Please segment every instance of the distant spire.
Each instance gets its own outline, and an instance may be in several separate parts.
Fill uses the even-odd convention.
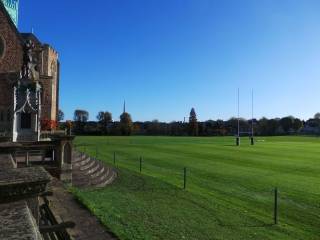
[[[31,33],[34,34],[34,28],[32,26],[31,30]]]
[[[126,111],[126,102],[124,101],[123,109],[123,113],[127,112]]]

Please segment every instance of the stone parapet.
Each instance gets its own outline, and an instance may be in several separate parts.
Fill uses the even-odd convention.
[[[33,168],[29,168],[9,169],[0,169],[0,203],[3,203],[15,201],[22,200],[30,198],[37,197],[42,193],[46,191],[46,185],[50,182],[51,178],[49,174],[41,167],[37,167]]]
[[[37,224],[28,207],[25,201],[19,201],[14,203],[6,204],[0,204],[0,239],[13,240],[24,240],[29,239],[38,240],[42,240]]]

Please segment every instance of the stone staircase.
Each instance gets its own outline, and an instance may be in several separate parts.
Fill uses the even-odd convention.
[[[110,167],[99,161],[83,153],[77,152],[73,152],[72,173],[72,185],[76,187],[83,188],[100,188],[110,184],[116,179],[117,173],[114,168]]]

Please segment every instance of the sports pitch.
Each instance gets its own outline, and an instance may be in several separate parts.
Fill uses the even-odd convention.
[[[97,190],[73,190],[78,198],[113,232],[121,239],[254,239],[294,239],[313,240],[320,239],[320,138],[312,137],[293,137],[258,137],[255,146],[249,146],[249,138],[242,138],[241,147],[234,146],[234,139],[230,137],[196,138],[182,137],[76,137],[76,144],[87,146],[78,148],[93,156],[97,155],[99,159],[110,165],[114,165],[114,151],[116,154],[115,165],[118,169],[120,175],[113,185]],[[278,209],[278,225],[274,224],[274,187],[279,188]],[[184,178],[184,166],[187,170],[186,181],[186,190],[183,190]],[[140,174],[140,157],[142,157],[142,171]]]

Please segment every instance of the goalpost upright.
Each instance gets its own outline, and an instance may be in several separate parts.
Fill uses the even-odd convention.
[[[237,100],[238,116],[238,131],[236,139],[236,145],[239,146],[240,146],[240,102],[239,104],[240,98],[240,90],[238,87],[238,95]]]
[[[251,145],[254,145],[254,125],[253,120],[254,122],[253,118],[254,120],[254,97],[253,88],[252,91],[252,97],[251,95],[252,99],[251,98],[252,102],[252,111],[251,126],[251,137],[250,139]]]
[[[252,88],[251,97],[251,133],[250,130],[247,132],[245,133],[248,133],[250,140],[250,144],[253,145],[254,145],[254,93]],[[237,109],[238,113],[237,122],[237,131],[236,142],[236,146],[240,146],[240,133],[241,135],[240,128],[240,90],[238,87],[237,96]]]

